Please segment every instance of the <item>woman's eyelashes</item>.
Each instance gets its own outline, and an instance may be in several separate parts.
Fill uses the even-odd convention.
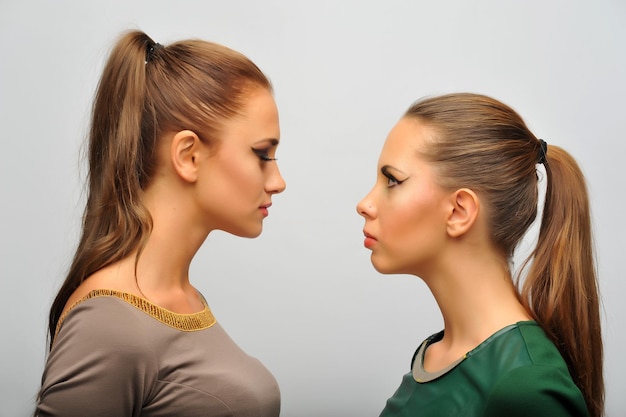
[[[399,180],[392,175],[387,173],[385,176],[387,179],[387,187],[390,188],[394,187],[403,183],[405,181],[403,180]]]
[[[381,168],[381,172],[383,176],[387,179],[387,187],[390,188],[394,187],[403,183],[407,179],[401,180],[397,179],[390,171],[389,166],[385,166]]]
[[[258,156],[260,160],[265,162],[268,161],[274,161],[277,159],[269,155],[270,148],[259,149],[253,148],[252,147],[253,152]]]

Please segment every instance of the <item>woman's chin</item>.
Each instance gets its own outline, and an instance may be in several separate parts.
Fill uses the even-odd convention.
[[[372,264],[376,271],[382,274],[393,274],[397,272],[387,263],[383,262],[374,258],[374,255],[372,255],[371,260]]]
[[[263,228],[263,223],[258,223],[256,224],[239,224],[221,225],[223,226],[216,229],[235,236],[245,238],[256,238],[261,235]]]

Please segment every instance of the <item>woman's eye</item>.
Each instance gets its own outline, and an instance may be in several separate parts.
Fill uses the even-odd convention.
[[[390,188],[394,187],[402,183],[403,182],[398,180],[392,176],[387,176],[387,187]]]
[[[269,149],[253,149],[254,153],[263,161],[273,161],[277,159],[269,156]]]

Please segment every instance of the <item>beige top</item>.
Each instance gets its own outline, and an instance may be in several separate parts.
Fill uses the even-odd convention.
[[[193,314],[177,314],[159,307],[142,298],[126,293],[109,290],[95,290],[78,302],[62,317],[45,367],[37,412],[38,416],[84,417],[89,416],[113,417],[142,416],[212,417],[217,416],[246,417],[277,417],[280,410],[280,393],[275,379],[260,362],[244,353],[223,330],[206,304],[203,311]]]

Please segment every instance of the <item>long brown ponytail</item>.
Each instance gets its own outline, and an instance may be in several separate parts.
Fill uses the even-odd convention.
[[[249,92],[254,88],[265,88],[271,91],[271,83],[254,63],[241,54],[221,45],[199,40],[184,40],[162,47],[141,31],[132,31],[121,36],[111,52],[102,74],[94,100],[88,150],[89,171],[87,200],[82,223],[82,234],[70,269],[51,307],[49,318],[49,339],[51,348],[59,319],[70,296],[87,277],[102,268],[141,250],[151,232],[152,220],[141,199],[142,190],[150,184],[155,168],[155,143],[167,129],[192,129],[208,142],[217,141],[222,123],[237,114]]]
[[[522,299],[535,316],[546,333],[557,345],[567,363],[574,380],[583,393],[592,417],[602,416],[604,407],[603,356],[603,346],[601,336],[599,300],[594,260],[589,201],[584,177],[576,161],[564,150],[556,146],[549,146],[546,163],[547,187],[542,220],[537,245],[532,255],[533,261],[522,287]]]
[[[567,364],[573,379],[582,392],[592,417],[602,417],[604,401],[603,359],[598,292],[593,251],[589,203],[584,177],[576,161],[564,150],[556,146],[548,146],[546,150],[515,111],[501,102],[482,95],[463,93],[427,98],[412,105],[404,115],[434,127],[436,134],[423,156],[435,163],[442,187],[469,187],[482,194],[488,208],[491,233],[494,243],[510,256],[536,217],[538,202],[538,178],[536,164],[544,161],[547,179],[545,203],[537,246],[525,264],[531,266],[521,286],[520,297],[525,307],[541,326],[560,351]]]

